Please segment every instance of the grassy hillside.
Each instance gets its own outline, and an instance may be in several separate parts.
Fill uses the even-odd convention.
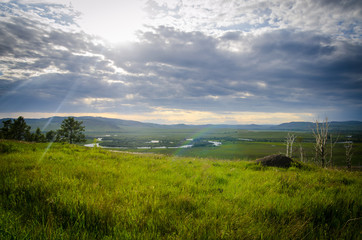
[[[356,239],[361,238],[362,196],[362,182],[361,173],[310,167],[283,169],[262,167],[246,161],[225,161],[177,157],[158,155],[138,155],[105,151],[97,148],[93,149],[65,144],[35,144],[6,141],[0,141],[0,239]]]

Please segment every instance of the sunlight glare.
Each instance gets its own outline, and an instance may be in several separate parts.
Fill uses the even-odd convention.
[[[82,13],[79,20],[79,23],[86,32],[92,34],[97,35],[113,43],[122,43],[136,40],[135,32],[140,29],[141,29],[144,23],[145,15],[142,9],[141,2],[139,1],[118,1],[110,0],[94,1],[90,2],[85,0],[72,0],[73,7]]]

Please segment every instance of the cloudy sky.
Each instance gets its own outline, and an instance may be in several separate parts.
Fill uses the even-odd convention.
[[[0,0],[0,117],[19,117],[80,116],[100,116],[168,124],[180,123],[195,124],[215,123],[240,124],[252,123],[271,124],[294,121],[311,121],[327,117],[331,120],[362,120],[362,1],[358,0],[198,0],[41,0]]]

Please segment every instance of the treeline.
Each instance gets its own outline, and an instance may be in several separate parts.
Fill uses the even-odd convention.
[[[3,121],[3,126],[0,130],[0,139],[9,139],[21,141],[38,142],[67,142],[71,143],[85,142],[85,137],[84,133],[85,128],[82,121],[76,121],[73,117],[69,117],[63,120],[61,125],[59,129],[55,131],[51,130],[45,133],[45,134],[41,132],[40,128],[36,128],[35,132],[31,132],[31,128],[26,122],[24,118],[21,116],[16,119],[11,119]]]

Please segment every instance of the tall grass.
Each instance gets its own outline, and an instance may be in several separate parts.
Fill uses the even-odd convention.
[[[110,152],[100,149],[91,149],[65,144],[53,144],[44,155],[48,144],[33,144],[5,141],[1,141],[0,147],[0,239],[357,239],[361,237],[362,194],[361,173],[317,168],[305,165],[302,169],[293,168],[287,169],[267,168],[244,161],[227,161],[154,155],[137,155]]]
[[[214,147],[197,147],[185,149],[143,149],[126,149],[122,151],[141,152],[147,152],[158,153],[168,155],[175,155],[183,157],[199,157],[203,158],[239,160],[241,159],[246,160],[253,160],[264,157],[268,155],[286,153],[286,147],[285,143],[279,142],[223,142],[222,146]],[[346,167],[346,151],[344,143],[336,143],[333,149],[333,166]],[[353,152],[353,156],[351,160],[352,166],[356,166],[360,167],[362,164],[362,143],[354,143],[352,151]],[[314,143],[304,143],[302,144],[304,155],[304,161],[310,162],[314,162],[315,154]],[[291,155],[293,159],[300,160],[300,152],[299,147],[295,142],[293,152]]]

